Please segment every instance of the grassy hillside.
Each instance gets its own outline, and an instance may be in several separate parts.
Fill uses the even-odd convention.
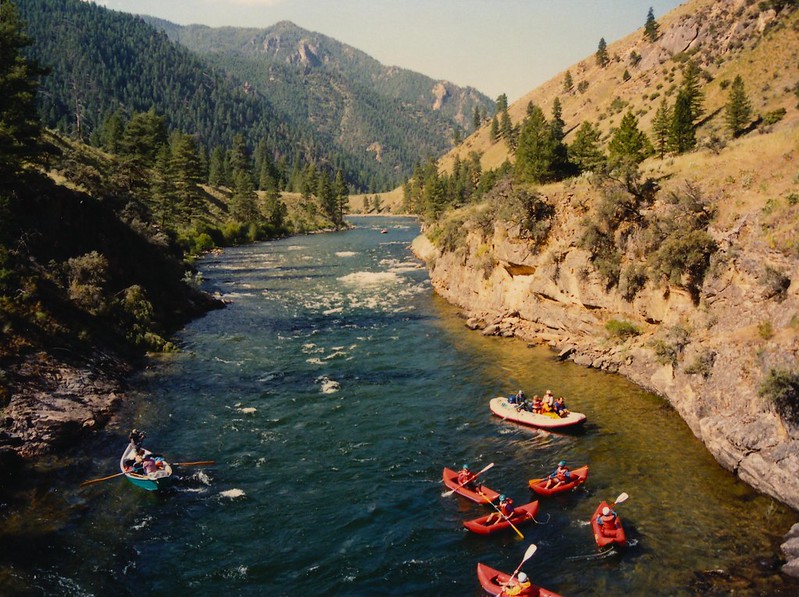
[[[795,89],[799,80],[799,15],[762,11],[757,3],[728,1],[692,0],[657,19],[661,36],[654,43],[644,39],[643,28],[607,46],[610,62],[606,67],[600,67],[592,54],[568,69],[573,81],[572,89],[564,90],[565,70],[510,105],[508,112],[514,125],[523,120],[530,102],[539,106],[549,118],[555,97],[560,99],[567,133],[565,141],[569,144],[581,122],[588,121],[598,125],[606,142],[627,111],[631,109],[638,118],[640,129],[650,133],[653,118],[659,104],[664,97],[673,102],[685,62],[691,58],[702,70],[706,117],[698,131],[700,146],[706,145],[713,136],[724,137],[723,109],[728,97],[728,84],[738,75],[742,76],[755,113],[763,116],[783,107],[788,113],[778,127],[795,127],[797,117]],[[493,169],[514,158],[503,141],[492,143],[489,126],[485,126],[440,160],[443,170],[450,171],[455,156],[465,159],[472,150],[481,153],[483,169]]]

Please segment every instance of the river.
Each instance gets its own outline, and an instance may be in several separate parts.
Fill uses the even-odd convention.
[[[487,338],[466,329],[457,311],[433,294],[426,272],[408,250],[420,227],[412,218],[352,218],[355,229],[229,249],[200,263],[207,289],[222,294],[230,305],[191,323],[174,339],[182,351],[158,357],[133,381],[132,396],[118,422],[91,443],[91,461],[66,473],[41,471],[49,482],[6,502],[0,541],[0,594],[85,595],[483,595],[474,570],[478,561],[510,573],[533,542],[539,549],[523,568],[536,584],[565,595],[794,594],[798,587],[775,572],[781,535],[799,518],[797,513],[756,492],[719,467],[666,402],[615,376],[555,360],[553,352],[512,339]],[[524,540],[512,532],[491,538],[469,535],[461,521],[488,513],[485,506],[442,495],[441,469],[468,463],[475,471],[493,462],[484,483],[524,503],[532,499],[526,480],[548,474],[560,459],[591,468],[585,489],[563,497],[541,499],[538,523],[520,527]],[[78,480],[112,474],[132,427],[147,430],[145,445],[177,462],[215,459],[215,467],[177,467],[181,477],[173,490],[158,495],[144,492],[119,477],[78,490]],[[551,389],[589,419],[582,433],[556,434],[519,426],[490,415],[488,399],[523,388],[529,395]],[[631,497],[617,508],[633,544],[623,553],[599,556],[588,521],[599,500],[611,501],[624,491]]]

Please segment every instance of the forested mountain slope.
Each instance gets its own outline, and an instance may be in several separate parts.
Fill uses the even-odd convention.
[[[451,147],[453,139],[473,131],[475,109],[482,117],[493,112],[493,101],[473,88],[461,88],[447,81],[437,81],[418,73],[396,67],[386,67],[363,52],[319,33],[311,32],[285,21],[265,29],[224,27],[214,28],[199,25],[181,26],[158,19],[143,17],[165,31],[171,38],[243,81],[247,88],[265,97],[280,115],[294,128],[314,134],[318,141],[357,154],[365,151],[390,172],[407,175],[415,162],[425,157],[440,155]]]

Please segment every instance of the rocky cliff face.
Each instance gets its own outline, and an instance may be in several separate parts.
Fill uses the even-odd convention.
[[[650,282],[628,302],[617,289],[609,290],[590,262],[590,254],[578,246],[583,199],[578,192],[563,191],[563,195],[548,198],[558,207],[547,245],[537,249],[518,237],[518,229],[497,224],[489,238],[467,220],[466,242],[454,252],[442,252],[424,235],[414,240],[413,251],[428,264],[433,286],[441,296],[468,312],[470,325],[486,334],[515,335],[529,341],[543,342],[578,364],[619,373],[668,400],[719,462],[749,484],[795,508],[799,508],[799,429],[779,416],[769,396],[759,396],[759,387],[772,369],[796,370],[799,354],[797,335],[799,296],[797,262],[758,242],[760,223],[755,213],[723,229],[709,228],[719,247],[701,289],[698,305],[687,291],[663,281]],[[611,320],[634,324],[640,333],[627,338],[607,332],[606,323]]]

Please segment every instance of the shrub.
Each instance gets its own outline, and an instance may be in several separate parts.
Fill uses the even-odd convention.
[[[653,269],[666,275],[671,283],[685,287],[691,294],[695,302],[698,302],[699,292],[710,262],[710,258],[716,249],[715,241],[708,233],[702,230],[694,230],[684,234],[680,233],[673,234],[664,240],[651,260]]]
[[[460,247],[465,244],[467,233],[462,217],[451,216],[443,219],[436,224],[431,230],[429,236],[432,243],[442,251],[442,253],[453,252]]]
[[[68,295],[71,300],[81,307],[93,314],[98,314],[106,308],[106,304],[103,287],[105,283],[109,265],[107,258],[96,251],[91,252],[68,260],[66,266],[68,278]]]
[[[645,285],[648,280],[645,266],[642,265],[632,264],[625,269],[621,277],[622,296],[626,301],[631,302],[637,294]]]
[[[657,361],[661,364],[670,364],[676,368],[684,348],[688,343],[690,339],[690,334],[686,329],[680,326],[675,326],[668,331],[665,338],[654,339],[650,344],[657,357]]]
[[[781,108],[767,113],[763,116],[762,123],[763,126],[769,126],[775,124],[784,118],[787,112],[785,108]]]
[[[712,373],[712,369],[715,362],[716,353],[710,350],[706,350],[697,355],[693,362],[684,368],[685,373],[695,375],[700,375],[705,379],[709,378]]]
[[[769,398],[774,406],[778,414],[788,421],[794,424],[799,424],[799,373],[783,370],[771,369],[769,373],[761,383],[758,392],[759,396]]]
[[[765,298],[775,298],[779,301],[783,301],[786,296],[787,291],[791,284],[791,280],[788,276],[772,267],[767,265],[761,277],[761,281],[765,288]]]
[[[759,336],[763,339],[767,340],[771,339],[774,335],[774,331],[773,326],[770,320],[765,320],[758,323],[757,327]]]
[[[641,333],[640,329],[632,323],[628,321],[621,321],[614,319],[612,319],[606,322],[605,327],[606,331],[610,334],[610,336],[619,338],[623,340],[640,335]]]

